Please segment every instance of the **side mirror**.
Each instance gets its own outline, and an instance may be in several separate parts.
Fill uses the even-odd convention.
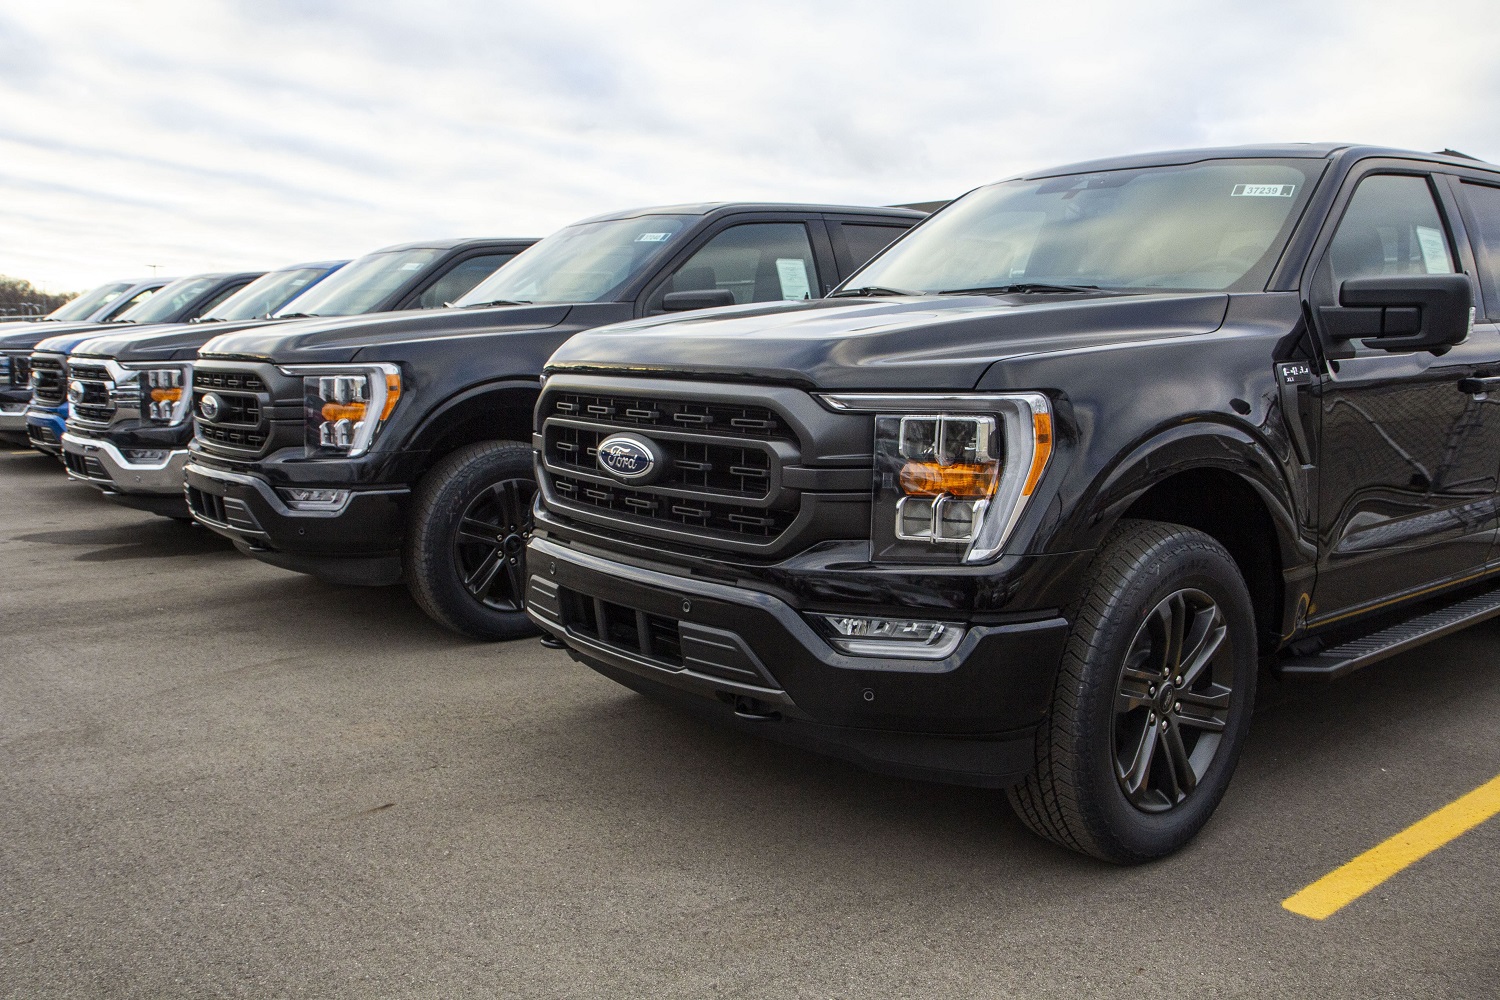
[[[727,289],[705,289],[699,290],[673,291],[663,297],[661,308],[666,311],[685,311],[726,306],[735,304],[733,292]]]
[[[1472,290],[1468,278],[1462,273],[1351,278],[1340,284],[1339,306],[1322,306],[1318,314],[1329,336],[1338,341],[1369,340],[1370,346],[1389,351],[1410,351],[1427,350],[1439,354],[1466,339],[1472,322]]]

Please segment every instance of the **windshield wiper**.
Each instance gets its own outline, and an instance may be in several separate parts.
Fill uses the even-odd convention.
[[[923,292],[872,285],[853,288],[842,289],[828,297],[866,297],[889,296],[915,296],[925,294]]]
[[[510,306],[534,304],[531,300],[516,300],[498,299],[485,302],[464,304],[461,308],[469,309],[502,306]]]
[[[1072,285],[1041,283],[1013,283],[1013,284],[942,290],[936,294],[946,295],[963,294],[1033,294],[1056,293],[1122,294],[1124,293],[1103,289],[1096,285]]]
[[[282,319],[319,318],[319,314],[306,313],[302,312],[292,313],[278,314],[271,318]]]

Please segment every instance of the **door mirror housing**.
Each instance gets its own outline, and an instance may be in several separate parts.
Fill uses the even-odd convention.
[[[720,307],[735,304],[733,292],[727,289],[701,289],[669,292],[662,298],[661,307],[664,311],[684,311]]]
[[[1347,279],[1339,287],[1339,306],[1322,306],[1318,313],[1326,333],[1335,341],[1366,340],[1371,347],[1394,352],[1426,350],[1438,355],[1466,339],[1472,324],[1473,292],[1468,278],[1462,274],[1432,274],[1426,275],[1384,276]]]

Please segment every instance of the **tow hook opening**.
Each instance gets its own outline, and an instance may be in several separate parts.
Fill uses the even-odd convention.
[[[731,697],[735,715],[740,718],[761,721],[775,721],[781,718],[780,712],[760,700],[750,696],[736,695]]]

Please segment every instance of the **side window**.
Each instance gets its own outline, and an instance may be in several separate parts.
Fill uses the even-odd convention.
[[[733,292],[735,304],[783,300],[798,300],[817,297],[820,287],[806,226],[800,223],[746,223],[725,230],[714,237],[682,264],[652,297],[650,309],[659,309],[663,296],[669,292],[726,289]]]
[[[1500,319],[1500,188],[1467,182],[1460,184],[1461,195],[1468,213],[1469,232],[1473,242],[1487,315],[1491,319]]]
[[[407,308],[420,309],[436,308],[457,300],[515,256],[508,253],[477,256],[463,260],[443,275],[427,289]]]
[[[845,223],[841,223],[840,228],[845,239],[850,258],[850,273],[864,265],[906,231],[905,227]]]
[[[127,300],[115,302],[107,314],[107,318],[112,318],[137,305],[146,301],[153,296],[158,289],[146,289],[139,292]]]
[[[1373,175],[1360,182],[1339,225],[1322,268],[1331,280],[1330,291],[1349,278],[1391,275],[1445,274],[1454,272],[1450,240],[1426,178],[1402,175]]]
[[[235,293],[243,289],[248,282],[226,287],[193,309],[190,316],[185,316],[184,320],[195,318],[208,312]]]

